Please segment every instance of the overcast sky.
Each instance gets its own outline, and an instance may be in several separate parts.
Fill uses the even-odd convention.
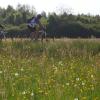
[[[50,12],[57,11],[57,8],[59,8],[63,6],[65,8],[72,8],[74,13],[76,14],[81,13],[79,14],[83,13],[85,14],[89,13],[93,15],[99,14],[100,16],[100,0],[0,0],[0,5],[1,7],[5,7],[5,9],[8,5],[12,5],[15,9],[16,7],[18,4],[18,3],[23,4],[27,4],[31,6],[34,6],[35,7],[37,12],[40,13],[42,11]]]

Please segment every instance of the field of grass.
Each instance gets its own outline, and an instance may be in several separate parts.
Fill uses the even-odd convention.
[[[34,42],[26,40],[22,41],[18,40],[20,41],[6,41],[0,42],[0,100],[100,100],[100,41],[98,40],[58,40],[54,42],[52,41],[41,43],[40,41]]]

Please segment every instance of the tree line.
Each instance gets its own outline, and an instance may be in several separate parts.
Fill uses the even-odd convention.
[[[95,16],[89,14],[85,15],[86,14],[81,14],[75,15],[71,13],[68,13],[66,10],[62,12],[59,14],[54,13],[56,12],[50,13],[47,15],[45,11],[42,12],[43,18],[41,20],[42,24],[46,26],[46,30],[48,34],[46,35],[49,37],[55,37],[59,38],[63,37],[78,38],[89,38],[93,37],[100,38],[100,17],[99,15],[95,15]],[[7,32],[7,37],[29,37],[29,30],[27,28],[27,20],[33,16],[35,16],[37,13],[34,7],[30,7],[29,5],[24,5],[18,4],[18,5],[15,10],[15,8],[14,8],[10,5],[9,4],[7,8],[4,8],[0,7],[0,24],[2,24]]]

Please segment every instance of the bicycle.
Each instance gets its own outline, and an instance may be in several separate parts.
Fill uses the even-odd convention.
[[[32,40],[38,40],[40,38],[42,42],[44,38],[47,40],[47,35],[46,31],[42,29],[43,30],[40,30],[36,32],[30,34],[31,41]]]
[[[3,30],[0,30],[0,38],[2,41],[3,37],[6,41],[6,34],[7,32]]]

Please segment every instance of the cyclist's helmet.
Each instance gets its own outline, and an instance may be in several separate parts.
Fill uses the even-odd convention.
[[[41,19],[42,15],[40,14],[38,14],[37,17],[39,19]]]

